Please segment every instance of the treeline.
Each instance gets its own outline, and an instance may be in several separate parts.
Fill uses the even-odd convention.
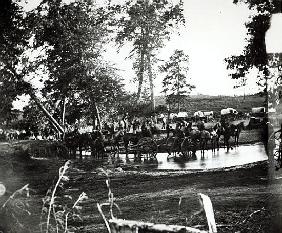
[[[145,92],[144,83],[149,83],[149,102],[154,103],[153,81],[157,67],[155,67],[158,51],[170,37],[171,33],[177,31],[178,27],[184,24],[183,7],[182,0],[174,4],[166,0],[144,0],[126,1],[116,4],[109,1],[98,2],[89,0],[75,0],[68,3],[62,0],[44,0],[34,9],[27,11],[23,8],[24,1],[7,0],[0,2],[0,100],[2,104],[0,111],[0,119],[2,123],[10,117],[13,101],[22,95],[29,95],[31,99],[30,103],[24,110],[24,124],[45,124],[47,119],[52,123],[53,128],[60,131],[64,123],[75,124],[83,119],[100,128],[101,116],[113,117],[124,113],[131,108],[133,112],[138,110],[136,106]],[[119,75],[118,68],[103,57],[106,49],[113,41],[118,49],[124,46],[130,46],[131,50],[128,56],[133,62],[133,68],[136,75],[133,79],[138,82],[138,89],[136,94],[125,92],[123,79]],[[40,92],[37,91],[40,85]]]

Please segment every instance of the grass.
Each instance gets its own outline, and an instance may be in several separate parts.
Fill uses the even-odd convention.
[[[70,166],[70,161],[67,161],[64,165],[59,168],[59,176],[53,188],[49,188],[44,198],[42,198],[43,203],[41,211],[40,219],[37,227],[34,221],[32,227],[30,224],[30,220],[27,218],[32,218],[32,215],[36,215],[37,210],[30,203],[34,200],[34,196],[30,196],[30,191],[29,184],[27,184],[10,195],[4,202],[0,208],[0,232],[14,232],[18,233],[23,232],[35,232],[46,233],[75,232],[75,226],[69,227],[69,221],[75,221],[75,219],[81,219],[80,211],[82,210],[81,203],[89,197],[83,192],[81,193],[76,200],[73,200],[72,196],[68,195],[62,195],[64,188],[64,184],[68,182],[69,178],[67,172]]]
[[[204,96],[201,95],[197,96],[192,96],[185,101],[181,105],[181,111],[186,111],[191,116],[197,111],[203,110],[204,111],[213,111],[216,117],[220,115],[220,110],[228,107],[235,108],[239,112],[247,113],[251,112],[251,108],[255,107],[259,107],[264,105],[264,100],[265,98],[258,95],[236,96],[237,97],[227,96]],[[165,98],[159,95],[156,99],[156,106],[161,105],[165,105]]]

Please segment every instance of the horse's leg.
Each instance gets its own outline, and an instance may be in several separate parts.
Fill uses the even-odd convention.
[[[236,144],[238,148],[239,146],[239,137],[240,133],[238,132],[236,136]]]
[[[229,149],[229,144],[228,139],[229,141],[228,137],[229,136],[225,134],[224,137],[224,148],[227,148],[227,152]]]
[[[201,139],[200,143],[200,147],[201,155],[202,158],[204,152],[203,148],[204,144],[203,146],[203,141]]]
[[[229,144],[229,138],[226,138],[226,142],[225,143],[227,148],[227,152],[229,152],[230,145]]]
[[[82,146],[80,144],[78,148],[79,148],[79,151],[80,159],[82,159]]]

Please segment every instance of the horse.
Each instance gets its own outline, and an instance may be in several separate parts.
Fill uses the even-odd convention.
[[[223,126],[224,144],[227,148],[227,152],[228,152],[230,148],[232,149],[232,147],[230,145],[229,141],[231,137],[234,137],[234,146],[237,147],[239,146],[239,137],[242,130],[243,128],[244,130],[244,126],[243,122],[240,122],[240,123],[236,125],[234,124],[226,124]]]
[[[235,125],[233,126],[235,126],[234,131],[234,140],[237,147],[239,146],[239,138],[241,131],[245,128],[244,123],[245,122],[240,122],[239,124]]]
[[[116,153],[118,157],[119,156],[120,150],[120,146],[123,144],[125,150],[126,156],[128,156],[129,150],[129,144],[132,143],[133,145],[137,145],[138,141],[143,137],[148,137],[148,134],[151,138],[151,133],[147,131],[143,130],[143,132],[130,133],[125,131],[126,130],[119,130],[114,134],[112,139],[111,141],[112,151],[114,152],[114,156]]]
[[[67,132],[65,135],[65,136],[64,140],[67,148],[68,148],[68,152],[71,156],[75,158],[77,149],[79,146],[79,132],[77,131],[73,131],[71,132]],[[81,155],[82,157],[82,154]]]
[[[101,132],[99,131],[94,131],[90,133],[80,133],[76,130],[72,132],[70,132],[65,134],[65,143],[68,149],[69,149],[69,153],[74,157],[76,156],[76,152],[78,148],[79,152],[80,158],[82,158],[82,152],[90,149],[91,151],[91,155],[97,158],[104,157],[105,153],[104,138]]]
[[[223,133],[223,128],[220,122],[217,122],[214,126],[211,131],[211,139],[212,147],[212,151],[215,152],[216,148],[218,152],[220,146],[219,142],[221,135],[225,135]]]
[[[210,137],[212,153],[215,153],[216,149],[219,150],[219,137],[217,132],[213,127],[210,132]]]
[[[201,132],[197,129],[192,129],[192,127],[189,131],[189,132],[190,133],[186,132],[186,137],[190,138],[191,145],[193,157],[194,156],[196,155],[197,146],[198,144],[201,140]]]
[[[94,131],[89,135],[91,135],[89,143],[90,143],[91,151],[91,155],[95,157],[97,159],[102,159],[104,158],[106,154],[105,145],[105,140],[104,136],[101,131],[97,130],[98,131]],[[87,146],[87,145],[88,144],[84,145]],[[87,144],[87,141],[86,142]]]
[[[211,138],[211,135],[209,131],[205,129],[204,129],[200,131],[200,143],[199,143],[200,145],[201,155],[204,155],[206,149],[207,151],[208,149],[208,142]]]
[[[182,143],[185,137],[185,135],[183,131],[179,128],[179,126],[178,124],[176,128],[173,132],[173,136],[168,138],[166,142],[166,146],[168,154],[169,155],[173,154],[173,158],[174,156],[175,158],[177,153],[180,154]]]

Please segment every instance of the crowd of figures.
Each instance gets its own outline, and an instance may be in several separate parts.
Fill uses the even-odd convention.
[[[196,151],[200,150],[201,155],[204,156],[206,151],[211,150],[213,154],[221,147],[226,148],[227,152],[234,147],[239,146],[239,138],[241,131],[245,128],[244,121],[236,124],[228,119],[222,118],[218,121],[211,124],[206,124],[200,120],[196,122],[181,120],[174,122],[165,121],[162,119],[158,121],[153,117],[147,118],[132,118],[130,121],[127,116],[118,121],[104,122],[102,129],[97,129],[90,132],[81,133],[78,127],[65,133],[63,141],[58,135],[51,134],[47,132],[35,133],[31,131],[6,130],[0,129],[0,141],[21,140],[32,140],[36,139],[63,142],[62,144],[67,151],[68,156],[75,158],[78,154],[81,158],[84,152],[90,152],[94,158],[117,157],[122,153],[127,155],[134,154],[134,158],[140,159],[144,152],[150,158],[156,158],[157,152],[168,152],[168,157],[178,157],[186,159],[192,158],[196,156]],[[282,165],[282,124],[280,130],[275,132],[269,121],[265,120],[262,125],[261,132],[261,139],[265,146],[266,151],[273,151],[274,156],[278,163],[279,169]],[[278,148],[275,143],[275,140],[280,142]],[[206,129],[206,125],[211,126]],[[276,134],[279,133],[278,140]]]
[[[70,154],[76,155],[75,154],[78,148],[80,156],[82,156],[82,152],[85,151],[90,150],[92,155],[97,158],[101,158],[105,157],[106,153],[110,152],[114,154],[119,154],[122,148],[127,155],[129,153],[129,144],[137,145],[138,141],[142,138],[153,138],[155,135],[160,133],[153,119],[149,118],[141,120],[135,117],[132,121],[127,120],[127,118],[123,118],[122,120],[118,121],[113,121],[110,123],[107,122],[103,124],[103,128],[100,130],[95,130],[91,132],[85,133],[79,133],[78,127],[73,132],[66,133],[65,138],[66,145],[69,149]]]
[[[179,119],[175,122],[168,121],[166,117],[156,119],[153,117],[130,117],[126,114],[123,118],[116,120],[110,120],[103,123],[101,129],[96,129],[89,132],[82,133],[78,127],[66,131],[63,142],[68,150],[69,156],[76,156],[77,151],[81,157],[84,151],[90,151],[93,156],[97,158],[102,158],[109,155],[110,153],[115,155],[121,153],[129,154],[138,152],[138,142],[143,138],[150,138],[156,142],[160,153],[166,151],[169,156],[180,156],[188,158],[195,155],[197,150],[200,150],[203,156],[206,150],[211,150],[214,154],[222,145],[228,151],[239,144],[239,137],[241,132],[244,128],[243,120],[236,124],[228,118],[222,118],[215,122],[207,124],[200,120],[196,122],[181,120]],[[0,140],[24,140],[28,139],[61,140],[56,135],[45,132],[36,133],[29,131],[5,130],[0,130]],[[266,146],[268,135],[263,135],[262,139],[266,138],[265,141]],[[270,131],[266,129],[265,132]]]
[[[66,132],[64,136],[64,142],[70,156],[75,157],[78,151],[81,157],[84,151],[90,151],[95,158],[103,158],[110,153],[115,156],[121,153],[129,154],[130,153],[138,153],[139,148],[137,143],[144,138],[151,138],[151,140],[143,140],[143,142],[159,146],[165,147],[168,154],[174,156],[178,155],[189,158],[195,154],[197,150],[201,150],[201,154],[204,154],[206,150],[210,149],[214,152],[220,148],[220,138],[223,136],[224,145],[228,152],[231,147],[229,138],[234,137],[234,146],[238,146],[238,141],[240,133],[244,126],[242,122],[236,125],[226,120],[222,120],[214,124],[212,128],[206,128],[204,122],[199,120],[196,124],[191,121],[189,122],[183,120],[179,120],[173,124],[163,119],[159,121],[152,117],[148,118],[139,118],[135,117],[129,120],[128,115],[117,121],[105,122],[100,130],[96,129],[91,132],[80,133],[78,126],[73,130]],[[0,140],[12,140],[41,139],[54,140],[58,139],[54,135],[43,132],[39,135],[31,132],[12,130],[0,131]],[[161,133],[166,134],[166,138],[160,136]],[[155,154],[155,148],[153,154]],[[150,150],[150,145],[148,145]]]
[[[198,121],[196,125],[191,122],[181,121],[176,122],[175,128],[172,128],[171,124],[167,123],[165,129],[161,128],[153,118],[149,118],[141,120],[135,118],[131,121],[125,120],[118,122],[105,123],[102,130],[95,130],[89,133],[79,133],[78,129],[65,134],[65,142],[70,154],[74,156],[78,150],[81,157],[84,150],[85,151],[90,151],[93,156],[97,158],[102,158],[109,154],[116,155],[120,153],[124,153],[127,155],[130,153],[138,154],[140,140],[146,138],[151,138],[151,140],[144,140],[148,143],[152,144],[152,140],[159,147],[165,147],[168,154],[174,156],[178,155],[188,157],[194,156],[197,150],[201,150],[201,154],[204,154],[206,150],[210,149],[214,152],[220,148],[220,138],[222,137],[224,145],[228,152],[232,147],[229,140],[233,137],[234,146],[238,146],[240,132],[244,127],[243,122],[236,125],[226,121],[217,122],[212,128],[207,129],[203,121]],[[161,134],[165,133],[166,137],[162,139]],[[146,145],[150,148],[151,145]]]
[[[232,136],[234,139],[234,146],[239,146],[239,136],[244,126],[243,122],[235,125],[225,120],[215,123],[213,127],[206,129],[203,121],[197,121],[196,127],[192,127],[192,122],[188,123],[184,121],[176,123],[176,127],[173,132],[173,136],[169,137],[167,141],[167,146],[169,154],[173,153],[174,155],[179,154],[185,157],[189,157],[195,155],[197,149],[201,150],[201,153],[203,156],[206,150],[210,149],[214,152],[219,149],[220,145],[220,138],[223,137],[223,146],[227,148],[227,151],[229,151],[231,147],[230,140]]]

